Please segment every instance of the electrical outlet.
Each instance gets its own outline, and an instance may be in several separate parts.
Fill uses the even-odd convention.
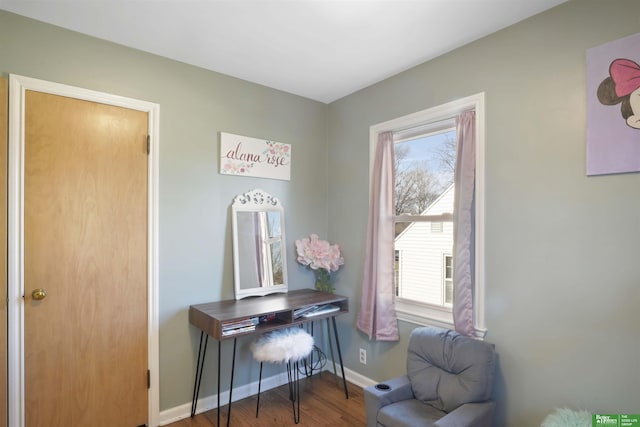
[[[367,363],[366,352],[366,350],[362,348],[360,348],[359,355],[360,363],[365,364]]]

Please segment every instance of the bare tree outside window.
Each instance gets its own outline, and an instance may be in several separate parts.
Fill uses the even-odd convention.
[[[450,307],[452,291],[451,278],[445,275],[451,271],[453,259],[450,255],[453,243],[453,224],[451,220],[424,218],[453,213],[453,185],[456,156],[455,129],[448,128],[438,132],[396,142],[394,146],[395,200],[395,276],[396,296],[409,300]],[[448,267],[444,264],[445,260],[449,262]]]
[[[394,166],[395,180],[395,215],[419,215],[427,209],[453,182],[453,177],[456,159],[456,153],[455,130],[440,134],[396,143],[394,148],[395,162]],[[396,236],[405,228],[406,224],[398,223],[396,229]]]
[[[481,338],[486,332],[484,325],[484,179],[474,180],[484,174],[484,95],[481,93],[371,126],[370,131],[370,150],[375,149],[383,132],[393,133],[395,164],[388,165],[393,169],[384,183],[393,187],[391,197],[395,197],[391,221],[394,228],[393,253],[382,241],[375,247],[388,249],[383,258],[393,255],[395,296],[393,304],[399,320],[428,324],[434,324],[454,329],[454,309],[455,291],[453,273],[458,268],[465,268],[465,280],[470,265],[475,334]],[[457,121],[463,111],[475,113],[474,138],[462,148],[473,148],[475,156],[474,163],[457,165],[458,138],[467,135],[457,135]],[[461,188],[454,184],[454,173],[462,165],[464,178],[473,179],[473,194],[461,194]],[[457,222],[456,196],[473,197],[472,212],[464,211],[464,223]],[[460,241],[454,250],[454,228],[462,226],[466,238],[471,238],[472,253],[468,252],[468,246]],[[379,275],[375,286],[388,286],[389,275]],[[460,289],[468,293],[468,280]],[[467,234],[466,226],[472,226],[471,236]],[[377,287],[367,287],[368,292],[374,292]],[[468,213],[472,215],[472,224],[468,223]],[[473,170],[465,170],[467,165]]]
[[[450,131],[442,135],[443,139],[441,143],[436,146],[435,150],[435,157],[438,159],[441,169],[450,175],[450,183],[453,183],[453,176],[455,171],[456,159],[456,147],[455,132]]]

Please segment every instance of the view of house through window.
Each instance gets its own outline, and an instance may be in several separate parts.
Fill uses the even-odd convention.
[[[383,133],[391,132],[394,144],[394,174],[385,178],[386,186],[393,185],[395,203],[393,217],[395,232],[393,246],[394,266],[394,283],[388,283],[386,274],[382,277],[381,286],[393,286],[395,297],[393,303],[398,319],[420,325],[432,325],[452,329],[456,327],[454,323],[455,293],[458,289],[465,293],[471,292],[472,303],[464,313],[467,327],[471,314],[476,336],[482,338],[486,333],[484,322],[484,234],[485,213],[484,190],[484,93],[472,95],[370,126],[370,161],[372,185],[376,176],[380,176],[374,161]],[[466,160],[461,174],[464,191],[454,187],[454,174],[458,157],[457,148],[460,137]],[[453,234],[454,214],[456,221],[462,221],[457,247],[454,252]],[[454,212],[455,201],[454,193],[462,197],[461,206],[471,208],[465,212]],[[457,120],[462,122],[462,135],[457,134]],[[453,278],[456,270],[461,277]],[[456,250],[460,255],[456,261]]]
[[[415,302],[451,308],[453,297],[453,226],[452,217],[454,205],[454,172],[456,160],[456,133],[453,121],[443,121],[436,127],[431,127],[423,132],[397,133],[394,138],[395,172],[395,288],[397,297]]]

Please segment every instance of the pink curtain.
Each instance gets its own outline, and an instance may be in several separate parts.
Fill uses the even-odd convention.
[[[378,143],[376,149],[370,203],[364,274],[361,305],[356,325],[358,329],[367,334],[370,339],[381,341],[395,341],[399,340],[397,321],[394,305],[395,294],[394,289],[394,147],[392,131],[379,134]]]
[[[474,279],[475,241],[475,166],[476,162],[475,149],[475,111],[469,111],[459,115],[456,120],[457,144],[457,159],[454,177],[455,185],[454,216],[454,273],[453,277],[454,283],[453,318],[456,331],[467,336],[475,336],[473,298]]]

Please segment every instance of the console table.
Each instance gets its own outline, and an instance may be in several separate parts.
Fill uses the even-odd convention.
[[[237,337],[264,333],[272,330],[290,327],[317,320],[327,319],[327,327],[332,322],[333,332],[339,359],[346,398],[349,398],[335,319],[336,315],[348,312],[348,298],[342,296],[310,289],[302,289],[259,297],[252,297],[240,300],[227,300],[189,306],[189,322],[201,331],[191,413],[191,417],[195,415],[201,379],[203,371],[207,345],[209,335],[218,341],[217,422],[220,426],[220,399],[221,349],[222,341],[233,339],[233,350],[227,422],[228,427],[231,416],[231,408]],[[304,307],[329,304],[339,307],[338,311],[310,317],[295,317],[295,311]],[[240,329],[229,335],[225,331],[229,325],[240,322],[249,318],[262,318],[266,321],[257,324],[254,329],[245,331]]]

